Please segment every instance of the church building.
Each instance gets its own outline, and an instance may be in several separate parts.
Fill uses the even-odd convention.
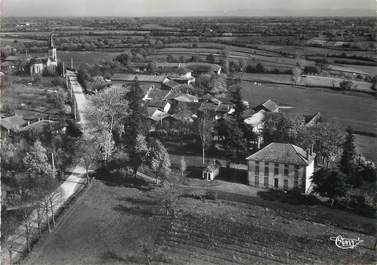
[[[30,59],[30,75],[39,74],[41,74],[45,72],[50,73],[55,73],[58,63],[56,47],[54,45],[53,38],[53,34],[50,35],[50,36],[48,48],[48,56],[46,57],[35,57]]]

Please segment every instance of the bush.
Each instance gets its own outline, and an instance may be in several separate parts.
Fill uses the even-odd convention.
[[[215,191],[207,191],[206,195],[206,199],[211,200],[217,201],[216,200],[218,199],[218,193]]]
[[[206,199],[207,195],[208,194],[204,191],[195,191],[190,194],[192,198],[200,200],[202,200]]]

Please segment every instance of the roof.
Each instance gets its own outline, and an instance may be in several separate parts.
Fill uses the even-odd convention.
[[[266,110],[261,110],[259,111],[248,118],[244,120],[245,123],[253,127],[256,127],[262,123],[265,117]]]
[[[68,125],[64,122],[53,121],[47,120],[42,120],[33,123],[22,128],[21,131],[26,131],[31,129],[40,130],[41,130],[47,126],[52,130],[58,130],[62,129]]]
[[[270,99],[267,100],[267,101],[260,105],[255,108],[256,109],[264,108],[264,109],[268,111],[273,112],[277,111],[279,109],[279,105]]]
[[[209,110],[215,111],[217,110],[217,106],[219,106],[213,103],[207,102],[202,102],[199,109],[200,111]]]
[[[208,165],[208,166],[203,169],[203,172],[212,172],[216,170],[221,168],[221,164],[217,161],[213,161],[213,162]]]
[[[111,78],[112,81],[120,81],[131,82],[135,80],[136,77],[139,82],[147,82],[162,83],[166,78],[166,76],[162,75],[156,76],[158,75],[146,75],[132,74],[118,73],[114,73],[114,74]]]
[[[177,100],[175,101],[186,102],[198,102],[198,98],[195,96],[185,93],[180,95],[179,95],[173,99]]]
[[[205,63],[201,62],[194,62],[190,63],[186,63],[181,65],[191,70],[197,72],[212,72],[210,71],[218,72],[221,68],[221,66],[216,64]]]
[[[168,87],[173,89],[174,88],[179,86],[180,84],[177,82],[173,80],[168,79],[164,81],[163,84]]]
[[[5,59],[5,61],[20,61],[24,59],[25,58],[21,56],[17,56],[11,55],[9,57],[8,55]]]
[[[303,149],[299,147],[292,144],[278,143],[271,143],[247,158],[245,160],[250,160],[268,162],[278,163],[285,164],[290,164],[307,166],[313,161],[315,157],[314,153],[307,158],[306,155],[307,152]]]
[[[155,100],[164,100],[166,96],[167,96],[169,92],[168,91],[157,88],[151,88],[147,93],[145,98],[148,100],[152,101]]]
[[[304,115],[304,121],[306,126],[310,126],[314,125],[319,122],[320,118],[321,118],[320,113],[321,112],[317,112],[317,113],[310,115]]]
[[[164,119],[165,118],[170,116],[171,115],[167,113],[159,110],[157,108],[150,117],[152,120],[156,121],[160,121]]]
[[[0,121],[1,128],[2,127],[8,130],[18,131],[23,126],[27,124],[27,123],[22,117],[18,116],[14,115],[16,116],[12,116],[4,118],[3,117]]]

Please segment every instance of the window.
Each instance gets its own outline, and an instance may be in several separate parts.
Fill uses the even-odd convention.
[[[255,186],[259,186],[259,176],[255,176]]]
[[[269,175],[269,166],[267,162],[265,165],[264,171],[264,175],[267,176]]]
[[[298,188],[299,178],[299,166],[295,165],[294,178],[294,187],[297,188]]]
[[[289,165],[285,164],[284,167],[284,176],[288,176],[289,170]]]
[[[275,163],[274,168],[274,175],[278,175],[279,173],[279,164],[277,163]]]
[[[295,178],[294,181],[294,188],[298,188],[298,179]]]
[[[269,185],[269,178],[268,177],[264,177],[264,187],[268,187]]]
[[[259,175],[259,165],[255,164],[255,175]]]
[[[284,189],[288,189],[288,181],[286,178],[284,181]]]
[[[274,181],[274,187],[277,188],[278,188],[279,183],[279,179],[277,178],[275,178]]]

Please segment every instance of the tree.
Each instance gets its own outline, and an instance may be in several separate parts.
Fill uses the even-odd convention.
[[[91,103],[87,110],[87,117],[91,122],[94,137],[95,145],[99,147],[102,158],[106,166],[114,150],[116,136],[121,136],[124,132],[124,123],[127,119],[129,115],[128,104],[120,88],[110,88],[90,97]]]
[[[155,175],[156,181],[157,183],[160,178],[167,177],[170,173],[171,162],[170,161],[170,157],[166,149],[162,143],[157,139],[156,139],[151,142],[151,143],[149,148],[147,157],[149,166],[150,166]]]
[[[353,82],[349,80],[344,80],[340,82],[339,85],[340,89],[343,90],[351,90],[353,85]]]
[[[299,146],[303,148],[310,148],[314,145],[314,151],[317,155],[317,161],[321,159],[323,164],[324,163],[328,164],[329,161],[334,161],[339,154],[342,147],[344,137],[344,133],[342,129],[335,123],[322,122],[316,125],[308,127],[307,126],[303,126],[293,129],[296,131],[295,136],[291,134],[291,138],[294,143]]]
[[[148,147],[147,143],[146,138],[143,134],[137,134],[135,144],[131,147],[130,154],[130,164],[133,170],[133,174],[135,178],[136,177],[138,169],[141,165],[145,162],[146,156],[148,153]]]
[[[113,139],[112,134],[110,131],[100,131],[102,132],[96,134],[95,138],[94,138],[96,143],[98,146],[100,153],[102,161],[104,161],[105,167],[107,166],[110,159],[115,150],[115,143]]]
[[[318,193],[322,196],[329,198],[332,202],[332,205],[335,201],[335,200],[346,195],[349,187],[346,181],[346,176],[341,172],[337,170],[331,169],[327,169],[323,168],[313,173],[312,180],[314,184],[313,191]]]
[[[259,73],[264,73],[265,71],[265,69],[263,65],[264,64],[258,63],[255,68],[256,72]]]
[[[187,167],[186,161],[185,160],[183,155],[180,160],[180,166],[179,168],[180,170],[182,178],[185,171],[186,171]]]
[[[266,115],[262,133],[264,141],[266,145],[272,142],[287,143],[291,142],[290,141],[290,133],[292,125],[291,122],[284,114],[280,113],[266,113]]]
[[[351,128],[347,128],[345,140],[343,146],[343,151],[339,165],[341,171],[345,174],[349,176],[352,176],[355,170],[355,154],[354,137]]]
[[[149,64],[148,62],[147,71],[151,73],[155,73],[157,69],[157,65],[156,62],[150,62]]]
[[[300,68],[296,66],[296,68],[295,66],[292,70],[292,80],[293,80],[295,85],[297,85],[301,80],[301,76],[302,72],[301,68]]]
[[[215,63],[215,58],[213,54],[209,54],[206,58],[207,62],[213,64]]]
[[[30,151],[26,153],[26,155],[23,160],[24,165],[28,173],[30,179],[35,178],[39,176],[43,176],[48,175],[51,173],[51,167],[48,161],[47,152],[45,148],[44,148],[39,140],[36,140]]]
[[[239,156],[247,151],[248,142],[248,138],[245,134],[245,132],[233,116],[230,116],[225,119],[219,120],[216,126],[217,132],[219,136],[222,140],[224,148],[229,154],[232,154],[232,159],[235,160],[241,157]]]
[[[210,145],[212,141],[214,125],[214,119],[210,112],[206,110],[205,110],[201,112],[197,121],[197,128],[199,136],[201,141],[202,149],[202,161],[204,165],[205,163],[205,151]]]
[[[89,171],[90,167],[94,164],[97,157],[97,151],[98,151],[95,145],[95,142],[91,139],[85,138],[80,141],[79,146],[78,154],[80,157],[80,159],[84,166],[86,173],[87,183],[89,183]]]
[[[123,53],[116,56],[116,58],[114,60],[119,62],[125,66],[127,66],[131,61],[132,55],[129,53]]]

